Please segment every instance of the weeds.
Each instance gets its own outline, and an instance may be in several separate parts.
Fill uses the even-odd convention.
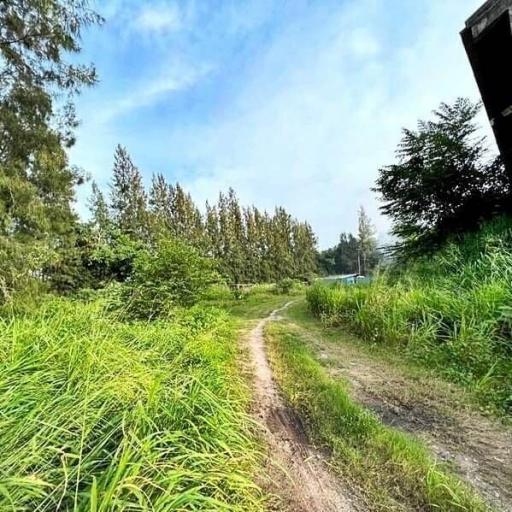
[[[489,225],[481,233],[469,235],[459,244],[451,244],[428,260],[420,260],[398,276],[384,274],[379,276],[370,285],[329,287],[316,285],[309,290],[307,295],[310,308],[315,315],[332,324],[345,324],[368,342],[384,343],[394,346],[404,354],[472,389],[484,405],[509,414],[512,410],[512,335],[510,327],[510,310],[512,303],[512,224],[510,220],[501,219]]]
[[[172,323],[160,321],[125,324],[105,314],[97,300],[88,304],[52,299],[31,315],[3,318],[0,325],[0,438],[0,510],[35,511],[72,510],[108,511],[117,510],[209,510],[244,511],[261,509],[260,494],[251,479],[257,451],[248,434],[249,421],[244,413],[246,403],[245,388],[236,370],[232,323],[223,312],[200,307],[181,313]]]

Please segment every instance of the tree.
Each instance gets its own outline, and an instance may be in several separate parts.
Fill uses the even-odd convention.
[[[77,124],[71,99],[81,88],[95,83],[96,75],[93,66],[86,67],[65,62],[65,54],[80,52],[79,42],[82,29],[101,20],[82,0],[11,0],[0,4],[0,284],[5,299],[13,290],[23,286],[36,275],[44,278],[43,270],[56,266],[62,248],[71,246],[76,219],[70,204],[74,197],[74,187],[82,182],[81,173],[69,166],[65,151],[74,143],[73,130]],[[59,111],[55,106],[56,96],[63,106]]]
[[[126,149],[119,144],[115,150],[113,174],[111,189],[111,209],[113,213],[116,227],[123,233],[127,234],[135,239],[148,239],[148,227],[147,199],[140,172],[133,162]]]
[[[383,202],[382,211],[393,219],[393,232],[400,240],[394,251],[403,257],[409,257],[433,250],[450,235],[462,233],[474,228],[482,221],[505,210],[511,203],[512,188],[503,166],[499,160],[489,158],[485,138],[478,135],[478,129],[475,118],[481,107],[461,98],[452,105],[443,103],[434,113],[434,119],[430,121],[419,121],[416,131],[405,129],[397,151],[398,163],[380,169],[375,189],[380,195]]]
[[[365,211],[363,206],[360,206],[358,213],[358,235],[357,239],[358,245],[358,273],[364,275],[367,273],[370,268],[370,258],[373,258],[377,249],[377,243],[375,237],[375,230],[370,220]]]
[[[94,181],[92,184],[92,194],[89,203],[89,208],[91,212],[93,225],[103,237],[109,230],[111,226],[111,221],[107,203],[103,193]]]
[[[351,274],[359,272],[359,245],[358,240],[352,233],[342,233],[340,236],[340,240],[338,244],[334,249],[334,258],[335,274]]]

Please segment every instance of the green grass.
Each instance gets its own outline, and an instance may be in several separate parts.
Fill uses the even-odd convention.
[[[212,291],[210,295],[205,299],[205,303],[222,309],[229,312],[233,316],[243,322],[265,318],[274,311],[288,302],[304,296],[304,292],[303,287],[298,286],[288,293],[284,294],[276,293],[275,285],[269,284],[255,285],[249,289],[241,293],[239,297],[235,297],[232,291],[225,287],[220,287]]]
[[[303,417],[313,438],[331,452],[334,467],[366,496],[368,510],[381,511],[423,510],[428,511],[483,511],[489,509],[478,497],[445,468],[436,464],[422,445],[405,434],[384,426],[374,415],[351,399],[345,383],[341,380],[329,377],[320,363],[316,361],[300,328],[289,321],[270,324],[266,331],[272,365],[279,383],[288,401]]]
[[[307,292],[309,306],[315,315],[332,325],[345,325],[369,343],[388,345],[403,356],[435,370],[447,378],[464,385],[473,392],[488,409],[507,414],[512,413],[512,220],[499,219],[476,234],[467,235],[462,242],[449,244],[433,257],[415,262],[398,275],[384,274],[377,277],[371,285],[329,287],[316,285]]]
[[[31,511],[78,510],[92,512],[121,510],[144,511],[156,510],[255,511],[263,509],[261,493],[253,483],[253,476],[258,466],[258,449],[251,437],[251,422],[245,413],[248,399],[246,386],[239,375],[236,363],[237,349],[234,322],[222,311],[199,306],[181,314],[172,321],[124,323],[106,314],[98,301],[89,304],[53,299],[31,314],[8,316],[0,320],[0,511]]]

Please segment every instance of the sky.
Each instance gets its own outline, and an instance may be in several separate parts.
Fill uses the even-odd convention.
[[[483,0],[98,0],[95,7],[107,20],[101,28],[88,29],[83,36],[81,61],[95,63],[100,83],[78,96],[77,109],[81,121],[70,162],[83,168],[107,193],[116,144],[125,145],[149,186],[152,174],[161,171],[171,183],[179,181],[198,203],[216,200],[219,192],[233,186],[243,204],[269,210],[280,204],[300,220],[308,220],[318,235],[320,249],[334,245],[342,231],[356,231],[358,206],[363,205],[373,220],[381,241],[386,238],[391,222],[379,214],[379,200],[371,190],[380,167],[392,163],[403,127],[414,128],[418,119],[428,118],[441,101],[450,102],[463,95],[478,100],[478,91],[459,36],[465,20]],[[77,209],[85,217],[88,186],[79,191]],[[489,132],[485,116],[481,116],[485,132]]]

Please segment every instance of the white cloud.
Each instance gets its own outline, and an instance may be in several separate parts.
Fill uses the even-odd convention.
[[[147,5],[142,7],[136,16],[133,26],[137,31],[147,34],[156,35],[160,35],[163,33],[177,31],[182,27],[182,15],[179,7],[177,3],[169,3],[167,2],[154,5]]]
[[[95,112],[91,114],[92,122],[98,124],[105,124],[117,118],[128,114],[132,111],[155,104],[167,95],[173,93],[177,93],[191,87],[210,72],[213,68],[208,65],[204,65],[200,66],[196,69],[189,69],[180,65],[176,65],[168,70],[161,73],[153,77],[149,77],[133,87],[118,98],[107,102],[97,108]]]
[[[358,205],[364,204],[376,223],[381,237],[389,230],[389,220],[380,216],[375,195],[371,190],[380,167],[394,161],[394,152],[404,126],[414,127],[418,118],[425,117],[442,101],[449,101],[462,94],[478,99],[477,90],[458,33],[471,9],[465,2],[440,0],[423,4],[415,22],[421,22],[404,47],[389,45],[393,35],[379,32],[379,17],[387,8],[384,1],[366,0],[356,2],[324,19],[321,26],[310,26],[303,20],[280,35],[255,62],[253,75],[234,100],[233,110],[202,128],[195,126],[188,132],[181,129],[172,133],[173,146],[183,148],[183,160],[196,162],[204,171],[203,175],[189,179],[188,185],[200,199],[215,197],[220,187],[232,186],[239,191],[243,201],[271,208],[276,204],[283,204],[299,217],[309,219],[319,234],[322,247],[334,243],[342,230],[355,229]],[[193,143],[201,139],[201,148]]]
[[[131,118],[132,129],[140,140],[138,147],[130,147],[141,167],[149,172],[163,170],[144,167],[144,156],[151,152],[153,165],[178,162],[170,179],[178,175],[198,201],[215,199],[219,190],[233,185],[244,203],[270,209],[279,204],[284,206],[297,216],[311,221],[323,247],[335,242],[340,232],[355,229],[358,205],[364,204],[383,236],[390,222],[379,215],[375,194],[371,192],[379,167],[392,162],[403,126],[414,127],[418,118],[425,118],[442,101],[450,101],[457,96],[478,97],[478,92],[458,34],[467,16],[482,0],[422,0],[404,5],[401,0],[347,0],[334,9],[329,2],[314,3],[314,15],[288,21],[253,54],[241,81],[231,75],[220,78],[227,83],[235,82],[229,102],[222,108],[211,109],[204,119],[170,119],[159,123],[158,144],[145,140],[145,129]],[[111,138],[118,137],[105,129],[109,121],[160,100],[169,94],[187,89],[211,71],[213,66],[181,56],[183,63],[176,64],[177,47],[167,44],[166,38],[156,38],[155,43],[166,49],[167,58],[153,75],[126,90],[118,92],[113,100],[99,105],[94,119],[87,115],[90,137],[83,142],[89,148],[99,133]],[[156,35],[183,27],[183,14],[171,2],[141,9],[137,18],[139,30]],[[258,28],[268,14],[268,9],[259,9],[257,3],[225,3],[230,6],[226,22],[230,32],[237,33]],[[93,169],[110,169],[111,141],[106,156],[87,153],[82,159]],[[215,38],[226,36],[204,25],[191,27],[186,29]],[[219,69],[230,69],[229,63],[220,62]],[[195,171],[191,175],[182,170],[190,168]],[[212,16],[219,13],[213,5]],[[170,8],[168,16],[162,6]]]

